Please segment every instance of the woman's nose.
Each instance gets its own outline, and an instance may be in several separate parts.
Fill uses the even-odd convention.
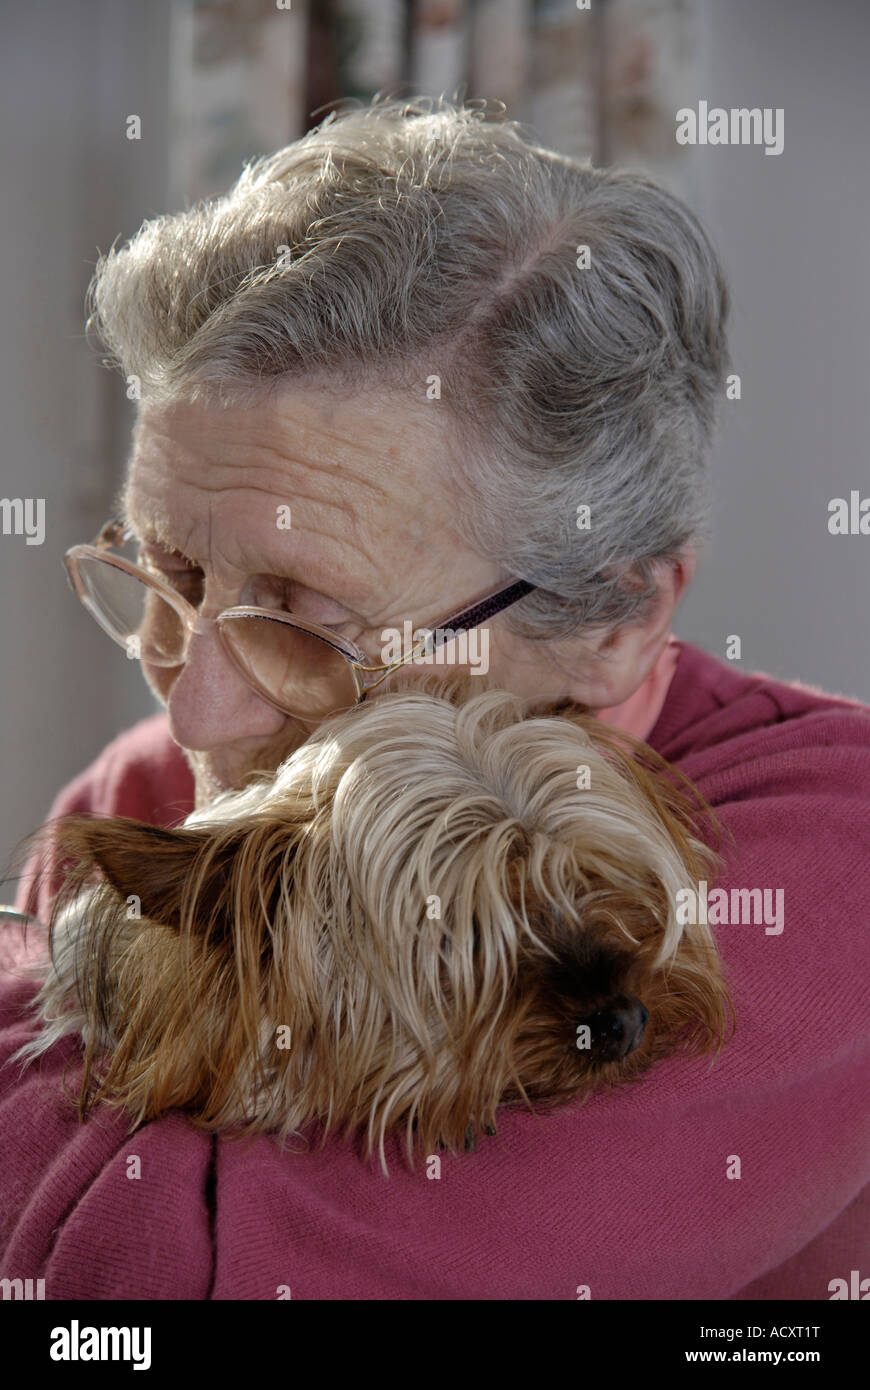
[[[217,628],[203,628],[191,635],[187,659],[165,700],[171,737],[180,745],[193,751],[208,751],[252,737],[269,737],[281,731],[287,717],[263,700],[245,680],[222,645]]]

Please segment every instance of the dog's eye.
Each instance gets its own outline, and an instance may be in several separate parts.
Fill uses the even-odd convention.
[[[601,1007],[601,1002],[621,992],[626,973],[631,964],[631,959],[621,951],[600,946],[585,933],[577,937],[561,942],[558,962],[548,967],[550,982],[561,994],[587,1003],[594,1008]]]

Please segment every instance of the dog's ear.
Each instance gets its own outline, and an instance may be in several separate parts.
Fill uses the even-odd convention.
[[[226,886],[230,866],[240,835],[222,837],[220,852],[204,857],[210,843],[215,848],[213,832],[197,828],[168,829],[125,817],[92,818],[72,815],[57,824],[55,843],[59,859],[98,869],[122,899],[138,898],[142,917],[178,929],[183,896],[198,863],[206,866],[196,893],[198,914],[210,918]]]

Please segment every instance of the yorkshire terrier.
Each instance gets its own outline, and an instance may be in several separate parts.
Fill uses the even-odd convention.
[[[365,1158],[378,1151],[384,1172],[386,1137],[404,1134],[410,1163],[415,1148],[473,1149],[480,1133],[495,1133],[500,1106],[550,1109],[634,1078],[674,1051],[695,1057],[721,1048],[732,1006],[710,928],[676,921],[677,892],[714,872],[716,857],[700,837],[698,813],[715,827],[709,807],[653,751],[572,708],[555,714],[504,691],[436,680],[392,692],[327,721],[272,774],[225,795],[172,831],[126,818],[71,817],[54,824],[56,861],[76,863],[56,901],[49,929],[50,956],[36,1001],[41,1034],[18,1055],[33,1058],[69,1032],[81,1035],[85,1058],[79,1112],[99,1100],[124,1108],[138,1125],[178,1107],[202,1128],[287,1136],[310,1124],[360,1135]]]

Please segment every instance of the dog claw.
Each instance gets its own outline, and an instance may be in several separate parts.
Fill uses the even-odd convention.
[[[475,1152],[477,1145],[477,1136],[474,1124],[469,1124],[466,1133],[464,1143],[464,1150],[467,1152]],[[483,1128],[485,1134],[489,1136],[495,1136],[497,1132],[493,1126],[485,1125]],[[436,1142],[436,1147],[442,1151],[446,1151],[449,1147],[440,1137]],[[416,1129],[416,1122],[414,1126]]]

